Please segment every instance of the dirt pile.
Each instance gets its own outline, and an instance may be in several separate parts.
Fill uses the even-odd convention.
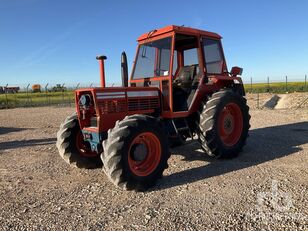
[[[271,98],[267,98],[261,107],[261,108],[270,109],[291,109],[304,108],[308,107],[308,93],[293,93],[291,94],[285,94],[273,95],[269,97]]]
[[[275,108],[276,109],[286,109],[291,108],[289,109],[298,108],[303,108],[308,106],[308,94],[295,93],[293,94],[288,94],[282,95]]]

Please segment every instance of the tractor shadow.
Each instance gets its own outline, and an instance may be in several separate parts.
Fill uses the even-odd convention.
[[[4,135],[9,133],[23,131],[23,130],[27,130],[30,128],[22,128],[6,127],[0,127],[0,135]]]
[[[31,146],[45,145],[54,144],[55,144],[56,140],[56,138],[47,138],[43,139],[35,139],[23,140],[19,140],[3,142],[0,143],[0,149],[1,151],[4,150],[20,148]]]
[[[242,153],[238,157],[231,159],[216,159],[208,157],[199,151],[200,145],[196,142],[178,148],[172,149],[172,153],[183,156],[185,161],[201,160],[209,163],[206,165],[178,172],[165,176],[153,190],[160,190],[190,183],[221,175],[267,162],[276,159],[288,156],[302,150],[302,148],[298,146],[308,143],[308,122],[301,122],[297,123],[254,129],[249,132],[250,135]]]

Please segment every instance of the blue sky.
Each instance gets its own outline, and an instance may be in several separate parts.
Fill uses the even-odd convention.
[[[36,83],[46,84],[65,83],[70,84],[99,82],[98,64],[94,57],[98,54],[107,54],[106,68],[107,82],[112,83],[120,82],[120,54],[124,49],[127,53],[130,70],[136,48],[136,39],[142,33],[171,24],[188,26],[216,32],[223,36],[223,43],[229,69],[236,64],[244,68],[243,76],[244,80],[249,81],[251,76],[256,81],[265,81],[269,75],[271,79],[284,79],[285,75],[298,79],[308,73],[308,1],[302,0],[267,1],[263,0],[205,1],[180,1],[135,1],[71,0],[62,1],[58,0],[0,0],[0,85]]]

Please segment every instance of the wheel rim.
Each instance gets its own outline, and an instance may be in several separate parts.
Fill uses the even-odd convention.
[[[159,140],[156,135],[150,132],[144,132],[135,137],[130,146],[128,154],[128,160],[129,166],[131,170],[135,175],[140,176],[146,176],[152,173],[157,167],[160,161],[161,157],[161,145]]]
[[[88,142],[84,141],[83,136],[81,131],[79,131],[76,136],[76,146],[77,150],[82,156],[87,157],[93,157],[97,156],[97,153],[91,150],[90,144]]]
[[[219,129],[219,134],[220,138],[224,145],[228,146],[232,146],[236,144],[239,140],[241,136],[243,128],[243,117],[242,112],[239,106],[235,103],[230,103],[226,105],[225,106],[221,111],[219,115],[218,125]]]

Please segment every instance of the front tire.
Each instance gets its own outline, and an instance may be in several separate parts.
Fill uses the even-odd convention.
[[[64,122],[61,125],[59,130],[57,134],[57,141],[56,145],[58,149],[60,156],[69,164],[75,166],[79,168],[89,168],[87,169],[102,167],[102,162],[99,156],[96,152],[92,152],[90,147],[88,143],[84,141],[79,124],[77,115],[75,112],[74,114],[66,118]]]
[[[245,98],[233,91],[228,89],[223,89],[218,92],[214,93],[205,104],[203,104],[200,114],[200,121],[197,123],[198,127],[197,132],[202,148],[208,155],[216,157],[232,158],[242,151],[242,149],[246,142],[248,135],[248,131],[250,127],[249,120],[250,120],[249,109]]]
[[[104,165],[104,171],[113,184],[123,189],[130,190],[142,191],[146,190],[154,185],[158,179],[162,177],[163,172],[168,166],[167,162],[170,155],[167,139],[162,124],[156,118],[145,115],[134,115],[130,116],[126,116],[122,121],[118,121],[113,129],[108,130],[108,138],[103,142],[104,152],[100,155]]]

